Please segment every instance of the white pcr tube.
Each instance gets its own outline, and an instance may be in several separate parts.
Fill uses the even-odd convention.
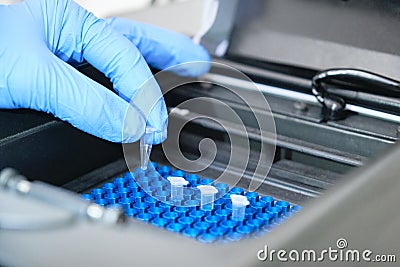
[[[174,200],[183,200],[183,187],[190,183],[183,178],[181,177],[175,177],[171,176],[167,178],[168,180],[171,184],[171,199]]]
[[[245,216],[245,210],[246,206],[250,204],[246,196],[233,194],[230,196],[232,203],[232,219],[238,221],[243,221]]]
[[[140,153],[141,169],[143,170],[147,170],[147,167],[150,160],[151,151],[152,149],[152,145],[154,141],[154,136],[156,131],[157,130],[151,127],[146,127],[143,135],[140,140]]]
[[[212,210],[214,205],[215,194],[219,191],[213,186],[209,185],[200,185],[196,187],[200,190],[201,194],[201,209],[206,210]]]

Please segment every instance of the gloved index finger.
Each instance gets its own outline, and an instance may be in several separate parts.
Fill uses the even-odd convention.
[[[69,54],[73,54],[75,58],[77,53],[78,54],[103,73],[110,79],[118,93],[128,101],[133,97],[135,90],[141,86],[143,82],[150,78],[152,74],[147,64],[138,49],[120,34],[116,32],[101,19],[96,17],[72,1],[65,1],[66,3],[62,32],[60,35],[59,46]],[[67,51],[73,49],[74,51]]]
[[[146,62],[137,48],[122,36],[111,29],[101,20],[95,19],[91,24],[90,28],[86,31],[83,46],[84,44],[83,56],[88,62],[101,71],[109,78],[120,95],[128,101],[134,96],[136,90],[146,81],[153,76]],[[153,90],[159,90],[158,85]]]
[[[72,1],[71,1],[65,16],[67,21],[65,22],[64,31],[81,33],[81,37],[76,39],[75,45],[75,51],[81,51],[82,57],[106,75],[110,79],[119,95],[128,102],[132,101],[143,113],[147,122],[153,127],[161,131],[166,124],[167,114],[161,91],[140,51],[122,35],[116,32],[101,19],[97,18]],[[155,112],[157,115],[150,115]],[[142,87],[145,82],[146,86]]]

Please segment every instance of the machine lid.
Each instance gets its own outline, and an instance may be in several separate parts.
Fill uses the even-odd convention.
[[[393,0],[320,0],[316,1],[308,0],[220,0],[220,5],[215,22],[207,34],[203,37],[202,43],[214,56],[223,57],[241,57],[296,66],[316,70],[322,70],[332,68],[357,68],[367,70],[400,80],[400,35],[397,31],[400,27],[400,2]]]

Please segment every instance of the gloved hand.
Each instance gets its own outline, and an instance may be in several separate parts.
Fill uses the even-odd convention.
[[[0,6],[0,108],[30,108],[50,113],[84,131],[99,137],[115,142],[132,142],[138,140],[143,133],[146,123],[145,115],[149,114],[146,124],[162,132],[167,123],[167,111],[159,87],[153,78],[146,61],[154,67],[162,69],[177,64],[190,61],[209,61],[209,56],[203,48],[192,43],[189,38],[157,28],[125,20],[113,19],[108,21],[109,25],[103,20],[97,18],[71,0],[27,0],[19,4],[8,6]],[[69,65],[78,63],[87,60],[87,61],[110,78],[118,95],[98,84],[77,71]],[[183,75],[199,75],[209,70],[206,63],[202,69],[179,68],[176,72]],[[131,98],[133,103],[127,117],[129,124],[124,126],[124,120]],[[149,79],[145,87],[140,86]],[[121,31],[128,39],[117,32]],[[158,143],[164,140],[155,140]]]

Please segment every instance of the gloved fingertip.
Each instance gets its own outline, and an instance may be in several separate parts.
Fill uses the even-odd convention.
[[[194,62],[191,62],[185,63],[175,66],[171,68],[171,72],[181,76],[192,77],[197,77],[203,75],[209,71],[211,67],[211,65],[210,61],[198,61]]]
[[[203,46],[192,43],[194,44],[187,50],[186,54],[181,59],[181,65],[174,68],[172,70],[175,74],[192,77],[197,77],[209,72],[211,65],[211,58],[208,52]]]

